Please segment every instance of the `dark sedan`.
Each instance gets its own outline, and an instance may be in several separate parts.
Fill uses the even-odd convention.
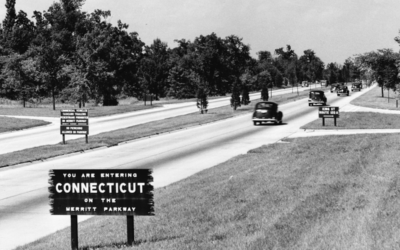
[[[361,91],[362,87],[362,83],[353,83],[352,86],[351,90],[353,91],[357,91],[355,90],[360,91]]]
[[[327,99],[324,93],[324,91],[318,90],[312,90],[314,91],[310,91],[309,96],[309,101],[308,99],[309,106],[320,105],[321,105],[325,106],[327,102]]]
[[[260,102],[255,105],[254,113],[252,118],[254,125],[271,122],[277,124],[281,124],[282,122],[283,114],[282,112],[278,110],[278,104],[273,102]]]
[[[347,86],[342,86],[337,92],[337,96],[349,96],[350,92]]]

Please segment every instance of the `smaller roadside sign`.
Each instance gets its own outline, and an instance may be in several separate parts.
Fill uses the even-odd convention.
[[[86,109],[75,109],[71,110],[61,110],[60,127],[60,132],[63,137],[63,142],[65,145],[65,135],[85,135],[86,137],[86,143],[88,143],[89,125],[89,119],[88,110]]]
[[[319,107],[319,113],[318,111],[319,118],[339,118],[339,107]]]

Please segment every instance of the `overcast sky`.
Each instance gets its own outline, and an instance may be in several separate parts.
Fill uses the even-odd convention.
[[[95,9],[110,10],[112,15],[110,21],[115,24],[119,20],[129,25],[129,31],[135,31],[139,33],[139,37],[148,45],[157,37],[168,44],[171,48],[176,46],[175,39],[182,39],[191,40],[200,35],[207,35],[214,32],[220,37],[225,37],[232,34],[243,38],[244,43],[250,45],[252,57],[256,57],[257,52],[263,50],[271,51],[289,44],[300,57],[305,49],[312,49],[325,63],[334,62],[342,64],[345,59],[354,55],[383,48],[391,48],[398,52],[400,47],[393,39],[399,34],[400,24],[400,0],[113,0],[87,0],[83,7],[84,11],[91,12]],[[45,11],[55,0],[16,0],[16,11],[23,10],[31,17],[34,10]],[[5,14],[5,6],[0,11],[0,17],[3,21]],[[2,6],[7,2],[2,0]]]

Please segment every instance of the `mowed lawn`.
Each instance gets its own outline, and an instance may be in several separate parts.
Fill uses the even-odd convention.
[[[313,121],[301,127],[301,129],[400,129],[400,115],[392,114],[387,114],[371,112],[341,112],[340,117],[336,119],[336,126],[334,126],[334,118],[325,118],[325,126],[322,126],[322,118]]]
[[[248,154],[242,155],[169,186],[155,190],[155,216],[135,216],[135,246],[127,249],[287,249],[400,249],[400,157],[400,135],[379,135],[360,135],[287,139],[285,143],[278,143],[251,150]],[[98,216],[79,224],[79,242],[81,249],[118,249],[125,246],[126,238],[126,218],[122,216],[105,217]],[[47,250],[60,249],[70,249],[69,228],[17,249]]]
[[[0,133],[11,131],[14,130],[19,130],[26,129],[34,127],[46,125],[51,123],[46,121],[31,119],[24,119],[0,116]]]
[[[389,99],[388,96],[388,91],[384,89],[384,97],[382,97],[381,90],[381,88],[377,86],[376,85],[373,89],[362,95],[361,97],[351,101],[351,104],[361,106],[373,108],[383,109],[396,110],[400,110],[400,100],[398,104],[399,106],[399,107],[396,107],[396,97],[395,93],[391,90],[389,92]]]

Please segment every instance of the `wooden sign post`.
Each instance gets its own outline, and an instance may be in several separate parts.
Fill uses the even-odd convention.
[[[86,143],[88,143],[89,125],[89,121],[88,110],[86,109],[75,109],[73,110],[61,110],[61,118],[60,133],[62,134],[63,138],[63,144],[65,144],[65,136],[66,134],[71,135],[85,135],[86,139]]]
[[[339,118],[339,107],[319,107],[319,113],[318,111],[319,118],[322,118],[322,125],[325,126],[325,118],[333,118],[334,120],[334,126],[338,126],[337,125],[336,119]]]
[[[134,243],[134,215],[154,215],[154,202],[153,193],[154,189],[151,183],[153,181],[152,170],[148,169],[122,169],[104,170],[81,169],[77,170],[50,170],[49,174],[50,212],[53,215],[71,215],[71,250],[78,250],[78,215],[122,215],[127,216],[127,245],[132,246]]]

